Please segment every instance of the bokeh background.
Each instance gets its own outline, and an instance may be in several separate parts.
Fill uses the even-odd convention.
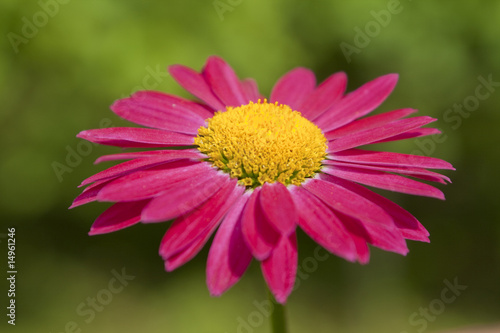
[[[200,70],[209,54],[223,56],[241,77],[255,77],[263,94],[268,95],[276,79],[297,65],[313,69],[320,81],[338,70],[349,74],[349,91],[378,76],[392,72],[400,73],[400,80],[393,94],[376,112],[411,106],[440,120],[434,124],[444,132],[443,136],[384,145],[379,148],[406,153],[417,152],[451,161],[458,171],[446,173],[454,182],[441,188],[447,195],[447,201],[384,193],[414,214],[431,232],[431,244],[409,242],[410,252],[406,258],[373,248],[371,263],[363,267],[332,256],[314,260],[316,245],[301,232],[299,240],[302,279],[287,303],[291,332],[440,332],[463,327],[493,326],[500,321],[500,231],[498,201],[500,70],[500,1],[373,1],[230,0],[141,2],[137,0],[49,0],[33,1],[1,0],[0,107],[0,266],[5,273],[7,227],[15,227],[17,243],[17,319],[15,328],[6,324],[6,301],[2,301],[2,329],[24,332],[269,332],[268,314],[257,305],[266,299],[265,287],[258,265],[254,262],[242,281],[220,298],[210,298],[205,283],[206,249],[191,262],[172,273],[166,273],[156,250],[168,224],[138,225],[113,234],[90,237],[86,235],[93,221],[108,205],[96,203],[68,211],[80,181],[111,164],[93,165],[93,161],[102,154],[117,152],[118,148],[88,146],[74,136],[83,129],[129,125],[108,110],[113,101],[141,89],[153,89],[189,97],[164,71],[169,64],[183,64]],[[467,286],[451,303],[441,301],[446,280]],[[114,270],[130,276],[118,293],[109,293]],[[2,277],[2,298],[9,288]],[[95,297],[99,300],[93,309],[91,302]],[[491,82],[486,88],[480,78]]]

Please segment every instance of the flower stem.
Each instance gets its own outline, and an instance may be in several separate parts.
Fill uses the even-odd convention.
[[[277,302],[274,297],[272,293],[268,289],[268,297],[270,301],[273,305],[273,309],[271,315],[271,333],[287,333],[287,327],[285,317],[285,306]]]

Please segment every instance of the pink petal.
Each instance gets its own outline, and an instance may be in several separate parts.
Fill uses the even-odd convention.
[[[270,101],[271,103],[278,102],[278,104],[282,104],[287,105],[294,110],[298,110],[303,100],[312,93],[316,85],[316,81],[314,73],[308,69],[304,68],[295,68],[280,78],[273,88],[271,94]]]
[[[160,150],[148,151],[132,152],[113,154],[100,156],[94,163],[95,164],[108,161],[121,160],[141,158],[145,158],[165,156],[184,156],[184,158],[203,159],[208,157],[196,149],[184,149],[182,150]]]
[[[389,95],[393,91],[398,79],[398,74],[389,74],[378,78],[365,84],[356,90],[348,94],[331,108],[322,114],[315,122],[321,129],[325,132],[338,128],[355,120],[369,113],[378,107]]]
[[[268,258],[261,263],[261,266],[264,278],[267,283],[277,302],[283,304],[285,303],[294,286],[297,269],[298,256],[296,236],[294,232],[288,236],[282,236],[276,247]]]
[[[295,231],[298,218],[297,210],[296,210],[294,202],[290,193],[286,186],[279,182],[276,182],[272,184],[264,183],[260,192],[259,199],[260,205],[264,214],[271,225],[285,237]]]
[[[436,120],[435,118],[425,117],[417,117],[395,121],[380,127],[366,130],[342,137],[329,142],[329,147],[327,152],[334,152],[344,150],[355,147],[372,143],[395,135],[400,134],[427,124]]]
[[[404,175],[408,175],[415,178],[426,181],[438,182],[446,185],[446,181],[450,183],[451,183],[451,180],[446,176],[433,172],[429,171],[428,170],[429,174],[424,174],[409,172],[399,172]]]
[[[241,82],[243,90],[245,94],[245,98],[247,101],[251,101],[255,103],[257,103],[259,99],[263,99],[258,89],[257,82],[253,79],[245,79]]]
[[[110,201],[114,202],[125,201],[132,201],[146,199],[160,194],[173,184],[177,182],[199,174],[210,172],[212,169],[208,163],[202,162],[195,162],[184,160],[178,161],[144,170],[140,170],[112,181],[107,185],[98,193],[97,197],[99,201]]]
[[[377,205],[392,217],[396,227],[397,227],[404,237],[409,239],[428,242],[428,236],[429,234],[425,228],[421,225],[417,219],[408,212],[390,200],[362,186],[345,180],[337,179],[337,182],[348,189],[357,193]]]
[[[428,237],[429,233],[421,223],[412,215],[407,211],[402,208],[393,202],[379,195],[378,198],[373,197],[373,201],[375,201],[383,208],[392,216],[394,220],[396,225],[404,238],[424,242],[430,242]]]
[[[319,179],[314,179],[304,184],[305,188],[317,196],[328,205],[335,210],[336,215],[338,216],[349,232],[364,238],[368,242],[385,250],[394,252],[405,255],[408,251],[405,241],[395,224],[392,216],[388,213],[374,201],[370,200],[372,192],[361,186],[351,182],[332,176],[324,174],[319,174]]]
[[[322,172],[345,179],[366,185],[384,189],[392,191],[415,195],[432,197],[444,200],[444,196],[442,192],[436,188],[427,184],[404,177],[379,171],[353,168],[351,167],[346,167],[336,166],[334,167],[323,167]]]
[[[211,172],[203,173],[176,183],[166,189],[158,196],[152,199],[147,207],[143,210],[142,217],[142,222],[160,222],[169,220],[188,213],[211,197],[225,184],[230,181],[229,175],[218,173],[215,169]]]
[[[294,188],[293,196],[299,215],[299,226],[316,242],[332,253],[349,261],[355,261],[357,257],[356,249],[350,233],[346,229],[340,220],[327,206],[311,193],[299,186]]]
[[[243,212],[242,222],[243,234],[247,244],[255,258],[259,260],[264,260],[269,256],[279,239],[279,233],[274,229],[272,227],[265,217],[261,209],[258,198],[260,193],[260,188],[253,189],[253,191],[247,203]]]
[[[175,104],[167,103],[161,98],[157,98],[158,93],[150,93],[146,91],[145,92],[137,93],[128,98],[121,99],[114,102],[111,107],[111,110],[121,117],[137,124],[149,127],[180,133],[196,135],[199,127],[206,125],[204,119],[197,114],[187,109],[180,109],[175,107]]]
[[[448,177],[435,172],[430,171],[421,168],[403,167],[384,166],[374,165],[355,164],[346,162],[342,162],[333,160],[324,160],[323,163],[327,165],[337,166],[342,167],[351,167],[372,170],[388,172],[397,173],[427,180],[441,183],[445,184],[446,182],[444,180],[451,182]]]
[[[329,158],[340,161],[344,161],[353,163],[394,166],[403,166],[424,168],[433,169],[449,169],[454,170],[453,166],[449,163],[443,160],[431,157],[403,154],[397,153],[372,151],[357,149],[351,149],[343,151],[337,152],[329,155]]]
[[[339,128],[333,130],[325,134],[325,137],[329,140],[340,138],[358,132],[382,126],[387,124],[391,122],[405,117],[418,111],[414,109],[406,108],[383,113],[378,115],[371,116],[356,120],[350,123]]]
[[[112,232],[134,225],[140,221],[141,212],[143,208],[148,202],[148,200],[142,200],[144,201],[139,201],[127,203],[116,203],[101,214],[95,221],[90,230],[89,235],[94,235]]]
[[[394,228],[372,223],[367,223],[343,214],[339,213],[339,216],[342,221],[351,234],[356,235],[368,243],[387,251],[394,252],[405,256],[409,251],[406,244],[405,240],[397,228]],[[363,254],[363,250],[360,246],[361,254]],[[361,263],[364,258],[361,256]]]
[[[185,248],[173,255],[167,258],[164,258],[165,262],[165,270],[170,272],[183,265],[196,256],[206,243],[215,230],[217,223],[209,228],[207,228],[195,239]]]
[[[206,81],[210,86],[215,95],[227,106],[231,106],[235,107],[248,104],[248,100],[246,99],[243,87],[233,69],[222,59],[215,56],[209,57],[203,70],[202,74]]]
[[[243,237],[241,219],[242,221],[242,213],[246,203],[250,195],[244,194],[238,200],[230,209],[221,224],[214,239],[209,252],[206,271],[207,275],[206,280],[211,296],[219,296],[227,290],[239,280],[245,272],[251,261],[252,255],[245,242]]]
[[[92,202],[97,200],[97,195],[111,180],[107,179],[106,180],[98,181],[90,185],[86,188],[83,191],[80,195],[75,198],[72,204],[69,208],[70,209],[87,203]]]
[[[225,110],[226,108],[224,104],[215,96],[210,87],[203,76],[192,69],[181,65],[173,65],[168,68],[169,72],[172,76],[182,87],[195,96],[199,98],[210,106],[215,110]]]
[[[152,103],[156,104],[175,113],[194,115],[196,115],[204,119],[211,118],[214,114],[214,110],[206,105],[202,104],[176,96],[156,91],[136,91],[133,96],[136,100],[145,102],[148,101]]]
[[[104,170],[84,180],[80,186],[83,186],[99,180],[113,178],[126,175],[136,171],[171,162],[182,159],[199,158],[199,154],[177,150],[173,150],[168,154],[159,154],[155,157],[145,158],[139,158],[124,162]]]
[[[339,72],[330,76],[324,81],[306,98],[303,101],[297,110],[301,112],[303,116],[310,120],[314,120],[341,98],[345,91],[347,83],[347,75],[343,72]]]
[[[358,219],[367,223],[368,222],[385,226],[392,226],[393,224],[392,218],[384,211],[379,207],[365,198],[349,190],[343,186],[338,185],[335,178],[320,174],[320,179],[312,179],[302,184],[303,187],[310,192],[315,195],[336,211],[338,211]]]
[[[80,132],[77,137],[99,144],[117,146],[125,148],[136,147],[159,147],[182,146],[194,145],[194,138],[192,135],[188,135],[155,129],[143,128],[121,127],[115,127],[113,128],[109,128],[88,130]]]
[[[237,185],[237,179],[232,179],[227,183],[215,194],[195,210],[189,214],[180,217],[175,220],[166,233],[161,242],[159,254],[165,259],[169,258],[186,248],[207,230],[214,228],[218,225],[222,218],[235,201],[241,196],[244,191],[244,187]]]
[[[438,129],[434,128],[422,128],[410,131],[390,137],[374,142],[375,143],[387,142],[394,141],[404,140],[419,137],[437,134],[439,134],[442,132]]]
[[[370,258],[370,253],[369,248],[365,239],[355,234],[351,233],[350,234],[352,239],[355,246],[357,257],[358,262],[363,265],[368,263]]]

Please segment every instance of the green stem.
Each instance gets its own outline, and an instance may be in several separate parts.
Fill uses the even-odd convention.
[[[273,305],[273,310],[271,314],[271,323],[272,333],[288,333],[285,317],[285,306],[277,302],[274,297],[272,293],[268,290],[268,297],[270,301]]]

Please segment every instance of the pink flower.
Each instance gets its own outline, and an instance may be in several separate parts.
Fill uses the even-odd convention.
[[[385,100],[396,85],[398,74],[380,77],[345,95],[346,73],[335,73],[317,86],[313,72],[304,68],[296,68],[282,77],[273,88],[269,102],[261,96],[254,79],[239,80],[230,66],[221,58],[210,57],[201,73],[180,65],[170,66],[169,72],[181,86],[202,101],[197,102],[154,91],[142,91],[115,102],[110,108],[120,117],[148,128],[125,127],[88,130],[79,133],[78,137],[97,143],[125,148],[155,148],[148,151],[118,153],[101,157],[95,162],[128,160],[83,180],[81,186],[89,185],[74,201],[71,208],[96,200],[116,203],[99,216],[90,229],[90,235],[112,232],[139,223],[151,223],[173,220],[161,242],[159,253],[164,258],[166,271],[172,271],[195,256],[215,232],[207,262],[207,284],[212,295],[220,295],[239,280],[254,257],[260,262],[264,278],[278,302],[284,303],[293,288],[297,267],[296,227],[300,228],[328,251],[349,261],[369,262],[368,244],[404,255],[408,252],[405,239],[429,242],[428,233],[415,217],[396,204],[362,185],[410,194],[445,199],[440,190],[419,180],[446,183],[447,177],[426,169],[454,169],[449,163],[436,158],[361,149],[357,147],[369,144],[413,138],[438,133],[437,129],[421,127],[436,120],[425,116],[405,118],[417,110],[405,108],[364,118]]]

